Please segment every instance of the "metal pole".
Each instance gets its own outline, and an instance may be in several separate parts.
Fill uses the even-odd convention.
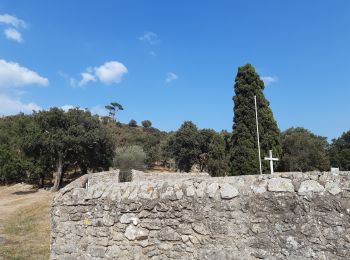
[[[269,155],[271,159],[270,162],[270,166],[271,176],[274,172],[273,165],[273,161],[272,150],[269,150]]]
[[[255,106],[256,121],[257,135],[258,149],[259,161],[259,165],[260,173],[262,176],[262,169],[261,158],[260,147],[259,132],[258,121],[257,104],[256,95],[254,96]]]

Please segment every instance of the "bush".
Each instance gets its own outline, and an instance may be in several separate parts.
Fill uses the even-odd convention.
[[[124,182],[131,181],[131,169],[140,170],[144,170],[145,168],[145,163],[146,155],[143,150],[140,146],[135,145],[133,146],[121,147],[116,149],[116,151],[114,161],[114,165],[115,167],[120,169],[119,181]]]
[[[137,122],[136,121],[132,119],[132,121],[131,119],[128,125],[131,127],[137,127]]]
[[[145,120],[141,122],[142,126],[145,128],[150,128],[152,126],[152,122],[149,120]]]

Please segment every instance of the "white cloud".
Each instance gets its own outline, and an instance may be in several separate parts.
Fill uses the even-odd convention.
[[[25,28],[27,27],[26,23],[22,20],[14,16],[7,14],[2,14],[4,15],[0,15],[0,23],[4,23],[5,24],[10,25],[16,28],[21,28],[19,27]]]
[[[95,115],[96,114],[102,116],[106,116],[108,114],[105,108],[105,107],[98,105],[96,106],[95,106],[89,109],[91,113],[91,114]]]
[[[7,39],[13,40],[18,42],[22,42],[23,41],[21,33],[16,29],[22,28],[26,28],[27,27],[26,23],[22,20],[14,16],[7,14],[2,14],[4,15],[0,15],[0,23],[5,24],[9,26],[11,26],[4,30],[4,33]]]
[[[21,112],[26,113],[30,113],[34,110],[38,111],[42,109],[41,107],[34,103],[24,103],[20,100],[18,99],[14,99],[10,97],[3,95],[0,94],[0,115],[10,115],[17,114]]]
[[[18,87],[28,85],[37,85],[46,86],[50,83],[48,79],[41,76],[37,73],[25,67],[20,66],[18,63],[12,62],[8,62],[0,58],[0,88],[14,87]]]
[[[62,109],[67,112],[69,110],[75,108],[74,106],[70,105],[64,105],[60,107],[62,108],[60,109]]]
[[[127,68],[121,63],[117,61],[109,61],[111,62],[106,62],[106,63],[99,67],[94,67],[95,74],[99,79],[101,82],[105,84],[118,83],[122,80],[122,76],[128,72]]]
[[[166,77],[165,82],[168,83],[172,82],[173,81],[178,79],[178,77],[175,73],[171,72],[170,72],[166,74]]]
[[[96,81],[96,80],[95,76],[87,72],[84,72],[80,74],[82,78],[77,85],[82,86],[86,84],[91,81]],[[74,79],[71,79],[71,85],[76,83]]]
[[[21,42],[23,41],[21,33],[15,29],[11,28],[8,28],[4,30],[4,35],[5,33],[6,38],[17,41],[17,42]]]
[[[278,81],[278,78],[274,76],[265,76],[261,77],[261,78],[267,86],[274,83]]]
[[[72,87],[76,87],[77,86],[81,87],[91,82],[101,81],[104,84],[120,83],[124,74],[128,73],[128,70],[125,65],[120,62],[116,61],[109,61],[98,67],[91,67],[87,68],[85,72],[80,73],[80,80],[78,80],[61,71],[58,71],[58,74],[63,78],[67,80]]]
[[[142,41],[145,41],[152,45],[159,43],[160,41],[157,34],[153,32],[146,32],[142,35],[144,36],[139,37],[138,39]]]

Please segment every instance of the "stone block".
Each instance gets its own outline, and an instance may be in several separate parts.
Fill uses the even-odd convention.
[[[141,227],[137,227],[133,225],[130,225],[126,228],[125,235],[129,240],[138,240],[147,239],[149,232],[148,230]]]
[[[272,178],[268,180],[268,191],[277,192],[294,192],[294,188],[293,184],[291,180],[286,178]]]
[[[238,196],[239,194],[238,190],[234,187],[231,185],[227,183],[223,183],[225,184],[220,185],[220,194],[222,199],[231,199]]]
[[[298,191],[298,194],[301,195],[305,195],[309,193],[315,192],[316,193],[322,192],[324,191],[324,187],[316,181],[314,180],[307,180],[302,182]]]
[[[340,188],[338,183],[332,182],[327,182],[325,186],[325,189],[330,193],[333,195],[336,195],[342,192],[342,189]]]

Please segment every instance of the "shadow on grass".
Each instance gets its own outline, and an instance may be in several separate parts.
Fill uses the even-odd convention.
[[[28,191],[20,191],[14,192],[11,194],[18,195],[25,195],[35,193],[39,190],[30,190]]]

